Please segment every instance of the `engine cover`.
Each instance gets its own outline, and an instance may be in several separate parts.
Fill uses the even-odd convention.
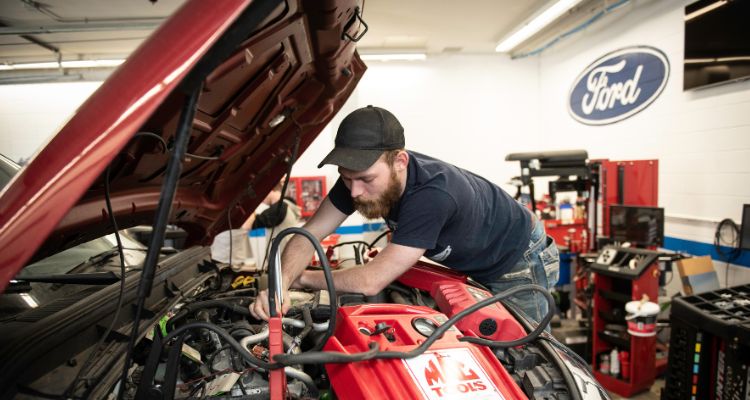
[[[461,319],[455,326],[463,332],[470,331],[478,336],[497,341],[506,341],[519,339],[525,336],[526,332],[517,320],[506,309],[501,303],[494,303],[478,310]],[[486,291],[455,280],[444,280],[432,283],[431,294],[440,309],[449,317],[493,295]]]
[[[342,364],[325,364],[333,388],[339,398],[352,399],[525,399],[527,398],[489,348],[458,341],[463,334],[453,326],[422,355],[409,359],[374,360]],[[446,315],[426,307],[418,306],[382,304],[369,304],[339,308],[336,334],[327,342],[325,350],[351,354],[368,351],[370,342],[378,342],[381,351],[408,352],[424,342],[430,322],[436,326],[447,320]],[[418,327],[425,333],[419,333]]]
[[[399,277],[399,281],[407,286],[430,292],[441,311],[450,317],[476,303],[492,296],[491,293],[466,284],[466,277],[446,268],[420,262]],[[493,340],[504,341],[519,339],[525,335],[525,331],[518,321],[498,302],[476,311],[459,321],[455,326],[463,332],[470,331],[478,336]]]

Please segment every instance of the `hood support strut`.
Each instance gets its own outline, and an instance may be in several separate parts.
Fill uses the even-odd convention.
[[[137,293],[137,306],[128,345],[121,381],[121,388],[118,394],[118,399],[123,399],[125,392],[125,384],[130,366],[133,349],[139,332],[140,320],[146,297],[150,296],[156,267],[164,239],[165,232],[182,169],[182,161],[185,156],[193,122],[202,85],[197,85],[187,98],[181,112],[174,145],[165,174],[165,177],[153,227],[153,234],[150,241]]]

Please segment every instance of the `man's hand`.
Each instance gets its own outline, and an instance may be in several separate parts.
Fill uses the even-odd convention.
[[[264,289],[259,292],[254,302],[249,307],[250,312],[255,318],[267,321],[269,317],[268,289]],[[289,295],[287,290],[282,290],[282,298],[287,300],[282,304],[281,313],[283,315],[290,309],[289,301]],[[277,311],[278,309],[278,303],[277,305]]]

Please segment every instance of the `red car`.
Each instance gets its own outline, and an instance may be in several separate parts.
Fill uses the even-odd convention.
[[[366,69],[356,50],[356,42],[366,31],[361,1],[195,0],[186,2],[91,96],[46,147],[12,178],[0,196],[0,343],[0,398],[285,398],[518,398],[595,399],[608,397],[575,354],[498,302],[485,289],[448,269],[418,264],[378,296],[293,291],[291,312],[269,325],[250,316],[247,307],[258,291],[259,277],[235,272],[210,258],[209,246],[216,234],[240,225],[342,107]],[[145,243],[137,241],[136,227],[148,227]],[[490,304],[467,315],[479,302]]]

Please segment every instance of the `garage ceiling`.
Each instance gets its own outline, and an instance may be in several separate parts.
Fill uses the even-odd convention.
[[[63,60],[125,59],[162,21],[182,4],[185,0],[49,0],[45,2],[32,0],[0,0],[0,65]],[[370,28],[358,45],[362,53],[418,51],[430,54],[451,53],[494,53],[496,43],[550,0],[465,0],[461,1],[441,0],[370,0],[365,2],[364,19]],[[0,84],[22,80],[35,81],[46,79],[38,72],[16,71],[0,71]],[[570,15],[589,13],[606,0],[590,0],[582,2]],[[59,80],[62,74],[74,79],[84,78],[81,74],[71,76],[67,71],[46,71],[52,80]],[[88,79],[97,79],[89,72]]]

